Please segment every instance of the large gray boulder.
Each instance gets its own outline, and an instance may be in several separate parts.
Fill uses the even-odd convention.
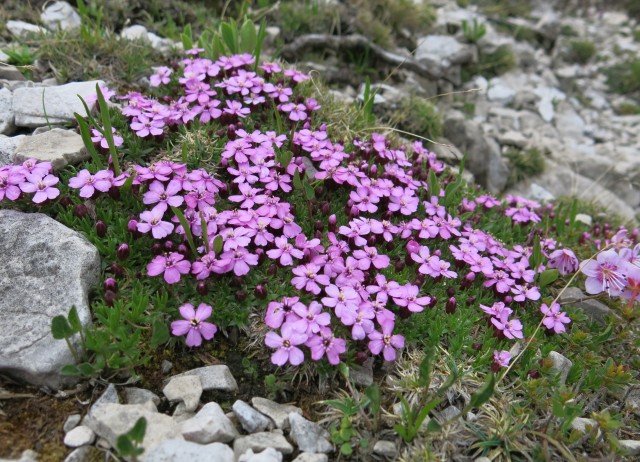
[[[15,131],[14,118],[14,114],[12,106],[12,92],[6,88],[2,88],[0,91],[0,134],[7,135],[11,135]]]
[[[34,158],[40,161],[47,161],[51,163],[54,170],[58,170],[69,164],[74,164],[90,158],[89,154],[80,135],[72,131],[58,128],[54,128],[47,131],[22,138],[17,144],[13,156],[14,162],[18,163]]]
[[[51,320],[58,315],[67,315],[72,305],[76,307],[82,325],[90,323],[88,292],[98,283],[100,260],[97,249],[82,236],[45,215],[37,213],[30,214],[12,210],[0,210],[0,326],[0,370],[30,383],[57,388],[65,384],[65,378],[59,375],[60,368],[67,364],[74,363],[74,359],[64,341],[54,339],[51,334]]]
[[[96,93],[96,82],[102,87],[106,84],[102,81],[89,81],[87,82],[75,82],[57,86],[47,87],[24,87],[15,89],[13,96],[13,108],[15,115],[15,126],[33,128],[46,125],[63,125],[75,120],[74,111],[85,116],[85,109],[77,95],[82,96],[85,100]],[[87,101],[89,109],[93,111],[96,103]]]

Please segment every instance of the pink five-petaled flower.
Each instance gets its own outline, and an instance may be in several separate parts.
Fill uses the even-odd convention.
[[[291,283],[299,290],[303,288],[317,296],[321,290],[319,283],[325,286],[329,284],[330,280],[329,276],[323,274],[319,274],[320,270],[320,267],[314,264],[310,263],[308,264],[299,266],[293,269],[292,271],[297,277],[292,278]]]
[[[186,345],[190,347],[196,347],[202,345],[202,339],[211,340],[217,331],[217,327],[212,323],[203,321],[211,316],[212,312],[212,307],[203,303],[202,302],[195,311],[192,304],[187,303],[179,307],[180,314],[184,319],[171,322],[172,335],[177,336],[181,336],[186,334]]]
[[[323,326],[328,326],[331,320],[331,315],[326,312],[322,313],[323,306],[319,303],[313,300],[308,307],[301,303],[296,303],[292,309],[294,313],[298,315],[301,318],[292,325],[297,331],[306,333],[308,335],[316,333],[320,331]]]
[[[150,231],[155,239],[162,239],[171,233],[175,226],[169,222],[162,221],[163,213],[157,210],[150,211],[141,212],[140,218],[144,221],[137,224],[137,230],[142,233],[146,233]]]
[[[166,256],[164,255],[158,255],[147,265],[147,272],[149,276],[156,276],[163,273],[164,280],[169,284],[173,284],[179,282],[182,274],[189,274],[191,267],[189,260],[184,260],[184,256],[176,251]]]
[[[53,175],[49,174],[45,176],[34,174],[28,174],[26,177],[27,182],[21,183],[20,188],[23,192],[30,193],[35,193],[32,200],[35,203],[41,203],[47,200],[56,198],[60,193],[59,189],[52,187],[59,182],[59,179]]]
[[[629,263],[623,260],[614,249],[610,249],[598,254],[596,260],[592,260],[587,263],[581,271],[587,276],[585,283],[586,292],[590,294],[597,294],[605,290],[611,296],[619,296],[627,286],[626,267]]]
[[[274,332],[270,332],[266,334],[265,341],[266,345],[272,348],[278,348],[271,357],[272,363],[278,366],[282,366],[288,362],[295,367],[304,361],[304,353],[296,346],[306,342],[307,338],[307,334],[296,331],[290,323],[284,323],[281,329],[281,336]]]
[[[155,136],[163,134],[163,128],[165,125],[164,121],[159,119],[151,119],[142,114],[133,119],[133,121],[130,125],[131,129],[135,131],[137,136],[144,138],[150,135],[154,135]]]
[[[430,303],[431,299],[430,296],[418,297],[419,287],[414,285],[407,284],[394,289],[389,292],[395,303],[399,306],[405,307],[412,312],[422,312],[426,306]]]
[[[506,367],[508,366],[511,359],[511,354],[507,351],[502,351],[494,350],[493,355],[493,359],[495,364],[500,367]]]
[[[506,338],[511,339],[517,338],[522,339],[523,335],[522,329],[523,327],[521,322],[517,319],[507,320],[507,316],[502,316],[498,319],[494,318],[491,318],[491,323],[499,330],[503,333]],[[507,313],[504,310],[503,313]]]
[[[404,346],[405,340],[403,336],[399,335],[391,335],[395,324],[392,322],[386,322],[382,327],[382,333],[375,330],[368,335],[370,340],[368,345],[369,349],[374,355],[378,355],[382,350],[385,361],[394,361],[396,358],[396,349],[402,349]]]
[[[579,268],[579,261],[572,250],[565,248],[564,249],[560,249],[553,252],[549,255],[548,267],[557,269],[560,274],[565,275],[573,273]]]
[[[545,317],[542,321],[546,328],[554,331],[557,335],[566,331],[565,324],[572,322],[565,312],[560,311],[561,306],[557,303],[552,303],[550,307],[543,303],[540,308],[540,310]]]
[[[285,236],[275,238],[276,249],[272,249],[267,251],[267,256],[272,259],[279,259],[280,264],[284,266],[292,265],[293,261],[292,257],[299,259],[303,258],[304,254],[301,250],[297,249],[290,244]]]
[[[340,361],[339,355],[346,351],[346,341],[340,338],[336,338],[331,330],[327,327],[323,327],[318,335],[313,336],[309,338],[305,345],[310,348],[312,359],[318,361],[326,354],[329,363],[336,366]]]
[[[171,180],[166,187],[159,181],[155,180],[149,186],[149,190],[143,196],[143,203],[148,205],[152,204],[156,204],[152,210],[165,213],[169,206],[176,207],[181,206],[185,199],[181,196],[177,195],[182,189],[182,183],[178,180]]]
[[[254,266],[258,264],[258,255],[249,253],[247,249],[241,246],[233,246],[235,247],[223,253],[220,258],[230,260],[233,267],[233,271],[236,276],[242,276],[246,274],[250,271],[250,266]]]
[[[96,190],[103,192],[108,192],[112,185],[113,175],[111,171],[107,170],[101,170],[92,175],[87,169],[83,169],[74,177],[70,178],[69,183],[70,188],[80,189],[79,197],[91,198]]]

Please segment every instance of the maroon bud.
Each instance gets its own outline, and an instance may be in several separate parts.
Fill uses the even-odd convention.
[[[509,304],[513,301],[513,297],[510,295],[508,295],[504,297],[504,302],[505,304]]]
[[[501,365],[494,361],[491,366],[490,369],[493,373],[497,373],[500,371],[501,367]]]
[[[258,264],[262,264],[265,260],[266,256],[265,252],[263,248],[257,248],[255,251],[255,253],[258,257]]]
[[[174,251],[175,247],[175,245],[173,241],[168,240],[163,243],[163,247],[164,251],[169,252],[170,252]]]
[[[104,296],[104,301],[107,306],[111,307],[113,306],[116,299],[116,293],[110,290],[106,290]]]
[[[315,236],[314,237],[321,240],[323,239],[323,235],[322,231],[319,231],[319,230],[315,232]]]
[[[449,297],[454,297],[456,291],[455,287],[452,286],[448,288],[446,292]]]
[[[331,232],[335,232],[337,228],[337,218],[335,214],[333,214],[329,216],[328,221],[328,230]]]
[[[267,269],[267,274],[270,276],[274,276],[277,272],[277,265],[275,264],[271,264]]]
[[[435,295],[431,295],[433,296],[430,296],[430,300],[428,304],[428,307],[432,308],[436,305],[438,300],[436,296]]]
[[[130,253],[130,250],[128,244],[124,243],[123,243],[118,246],[116,253],[117,258],[120,260],[125,260],[129,257]]]
[[[460,284],[462,288],[469,288],[474,281],[477,275],[473,272],[469,272],[461,282]]]
[[[425,275],[418,273],[415,278],[413,282],[413,284],[419,287],[420,287],[424,284],[425,280]]]
[[[160,242],[155,242],[151,247],[151,251],[153,255],[159,255],[163,253],[164,251],[162,244],[158,243]]]
[[[109,270],[112,273],[117,277],[121,278],[125,276],[126,273],[124,268],[120,265],[115,263],[110,265]]]
[[[234,275],[233,279],[233,284],[238,287],[242,287],[244,282],[244,280],[242,276],[240,276]]]
[[[235,297],[237,301],[242,302],[246,300],[247,295],[245,291],[243,290],[239,290],[235,292]]]
[[[538,379],[540,376],[540,374],[538,370],[537,369],[533,369],[528,371],[527,376],[532,379]]]
[[[321,205],[321,212],[324,216],[328,216],[329,215],[331,210],[330,205],[329,203],[325,201]]]
[[[476,297],[475,296],[471,296],[467,298],[467,303],[466,301],[467,306],[469,306],[474,305],[476,301]]]
[[[108,192],[108,194],[111,198],[115,200],[119,200],[121,196],[119,187],[111,187]]]
[[[369,356],[367,353],[368,352],[360,351],[358,352],[356,352],[356,354],[355,359],[356,363],[361,365],[367,360]]]
[[[405,267],[405,263],[402,261],[399,260],[395,263],[394,268],[396,272],[401,272]]]
[[[400,309],[398,313],[398,315],[401,319],[405,319],[409,318],[412,314],[412,312],[406,307],[400,307]]]
[[[320,220],[316,220],[315,225],[315,227],[314,225],[316,231],[323,231],[324,229],[324,223]]]
[[[377,241],[377,235],[373,234],[367,238],[367,244],[372,247],[376,245]]]
[[[440,249],[436,249],[433,253],[433,255],[438,256],[436,257],[440,257],[442,252],[441,251]]]
[[[71,204],[72,206],[72,201],[70,197],[67,194],[59,199],[59,204],[64,207],[69,207]]]
[[[203,296],[208,294],[208,287],[205,281],[199,281],[196,286],[196,289],[197,293]]]
[[[128,231],[135,237],[139,237],[140,233],[137,228],[138,222],[138,221],[134,219],[130,219],[127,226]]]
[[[229,165],[228,159],[224,158],[222,158],[219,163],[220,167],[226,169]]]
[[[268,291],[266,286],[262,284],[258,284],[255,288],[254,293],[255,297],[259,299],[265,299],[268,294]]]
[[[319,186],[315,188],[315,195],[316,197],[320,197],[324,195],[324,188],[321,186]]]
[[[457,302],[455,297],[450,297],[446,304],[445,309],[445,311],[449,314],[451,314],[455,312],[457,307]]]
[[[478,342],[474,343],[473,342],[472,348],[476,351],[480,351],[482,349],[483,345],[482,343]]]
[[[187,257],[191,255],[191,253],[190,249],[187,245],[183,244],[180,244],[178,247],[178,252]]]
[[[355,205],[353,206],[352,206],[349,212],[349,218],[353,219],[354,218],[358,217],[360,213],[360,211]]]
[[[106,278],[104,282],[103,287],[105,291],[111,291],[115,293],[118,291],[118,287],[117,282],[114,278],[110,277]]]
[[[87,216],[89,212],[88,208],[83,204],[77,204],[74,208],[73,215],[78,218],[82,218]]]
[[[227,137],[232,141],[236,139],[236,130],[234,125],[232,124],[228,126],[227,131]]]
[[[100,220],[96,222],[95,227],[98,237],[103,238],[106,236],[107,230],[107,225],[101,220]]]

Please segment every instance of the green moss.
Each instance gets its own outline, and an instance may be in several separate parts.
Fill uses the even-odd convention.
[[[440,115],[434,105],[422,98],[416,96],[412,96],[402,100],[397,111],[392,115],[391,120],[399,129],[432,140],[439,138],[442,134],[442,124]]]
[[[574,40],[570,42],[570,47],[571,49],[569,58],[572,62],[580,64],[585,64],[590,61],[596,52],[596,48],[594,43],[589,40]]]
[[[527,16],[531,13],[532,5],[531,0],[466,0],[465,3],[479,6],[482,11],[487,15],[506,16],[520,17]]]
[[[640,105],[631,103],[624,103],[615,108],[617,114],[622,115],[640,115]]]
[[[535,148],[524,151],[515,148],[511,148],[503,156],[507,158],[510,165],[510,176],[508,182],[508,186],[512,186],[528,178],[535,176],[544,172],[545,166],[545,158],[541,151]]]
[[[612,66],[605,70],[605,73],[607,77],[607,83],[611,91],[623,94],[635,93],[640,91],[640,58],[632,61],[629,61]]]
[[[478,59],[478,63],[470,63],[462,68],[462,80],[467,81],[475,75],[481,75],[487,78],[491,78],[505,73],[516,67],[516,58],[510,46],[506,45],[502,45],[491,53],[480,53]]]

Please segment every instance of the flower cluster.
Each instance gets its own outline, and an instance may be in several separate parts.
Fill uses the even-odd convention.
[[[59,182],[59,178],[52,174],[52,166],[50,162],[40,162],[35,159],[29,159],[18,165],[8,165],[0,167],[0,202],[4,200],[17,201],[25,194],[32,195],[31,201],[37,204],[41,204],[48,200],[52,200],[59,196],[60,192],[56,186]]]

